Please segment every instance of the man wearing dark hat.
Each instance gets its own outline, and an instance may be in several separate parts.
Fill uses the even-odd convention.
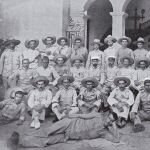
[[[32,122],[30,126],[31,127],[37,129],[41,128],[40,127],[40,121],[44,121],[45,120],[45,116],[46,108],[48,108],[51,103],[52,99],[52,93],[47,89],[46,88],[47,84],[48,86],[49,81],[46,77],[42,76],[39,76],[34,80],[33,85],[34,85],[36,89],[32,91],[31,92],[28,99],[28,105],[32,112]]]
[[[78,102],[79,108],[81,112],[81,113],[86,114],[93,112],[98,112],[98,111],[100,108],[101,104],[100,91],[95,88],[99,85],[97,84],[99,84],[97,79],[96,78],[92,78],[88,77],[90,78],[86,78],[81,81],[81,83],[84,88],[80,93],[78,97]]]
[[[111,109],[113,114],[114,114],[114,116],[116,120],[116,124],[121,128],[126,125],[129,113],[130,108],[133,104],[134,102],[134,98],[133,93],[129,90],[128,86],[129,86],[131,81],[130,80],[129,78],[125,77],[116,77],[114,80],[114,84],[118,87],[114,89],[110,94],[110,96],[109,96],[107,101],[110,106]]]
[[[139,90],[138,91],[143,89],[144,85],[144,79],[149,77],[150,75],[150,70],[148,69],[149,63],[149,62],[146,58],[144,59],[145,58],[142,59],[137,61],[136,66],[137,69],[135,70],[134,79],[134,84],[133,84],[135,89]]]
[[[131,42],[132,40],[128,37],[125,36],[121,37],[118,41],[118,42],[121,46],[122,47],[118,49],[116,53],[116,59],[118,66],[118,67],[122,67],[120,61],[121,58],[127,56],[132,58],[133,59],[134,59],[134,55],[132,50],[128,48],[128,46]]]
[[[11,39],[5,42],[6,49],[5,50],[1,56],[0,61],[0,79],[3,80],[3,83],[5,87],[5,89],[8,89],[8,87],[13,86],[14,86],[14,83],[9,83],[8,80],[9,76],[13,73],[19,68],[21,64],[20,62],[21,58],[20,57],[20,53],[15,49],[18,44],[19,46],[20,42],[19,40]]]
[[[24,91],[22,90],[17,90],[15,93],[14,97],[15,98],[11,99],[10,98],[1,102],[0,103],[0,125],[1,125],[12,122],[13,121],[18,120],[17,126],[18,125],[22,125],[25,120],[25,109],[26,109],[23,99],[24,95]]]
[[[88,56],[88,52],[86,47],[83,47],[83,41],[81,37],[76,37],[74,41],[74,47],[73,47],[71,55],[71,59],[77,56],[80,57],[82,57],[84,61],[85,64],[86,61]],[[85,65],[84,63],[83,65]]]
[[[137,96],[133,106],[130,114],[130,118],[133,122],[134,123],[133,130],[135,132],[139,132],[144,130],[145,128],[141,122],[142,121],[150,121],[150,78],[146,78],[144,81],[144,90],[139,92],[139,94]]]
[[[70,114],[74,114],[78,112],[77,101],[77,95],[76,91],[70,84],[74,82],[74,78],[72,76],[66,75],[61,77],[60,77],[58,81],[59,84],[63,86],[59,89],[59,90],[54,97],[52,101],[52,109],[53,111],[56,115],[59,120],[65,117]]]

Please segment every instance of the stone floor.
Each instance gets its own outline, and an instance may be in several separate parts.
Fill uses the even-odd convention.
[[[29,148],[24,149],[22,148],[18,150],[22,150],[66,150],[149,150],[150,148],[150,122],[144,122],[146,129],[144,132],[138,133],[133,133],[132,130],[131,124],[129,124],[124,128],[120,130],[121,140],[121,142],[117,144],[107,141],[103,139],[87,140],[82,141],[78,142],[74,141],[70,141],[66,143],[62,144],[59,144],[45,148]],[[6,125],[0,127],[0,150],[10,150],[6,145],[6,141],[13,131],[16,130],[22,133],[24,133],[27,128],[28,130],[30,123],[30,119],[32,118],[29,118],[22,126],[18,127],[16,124],[16,122]],[[47,120],[41,127],[42,128],[49,126],[53,123],[52,122],[51,120]]]

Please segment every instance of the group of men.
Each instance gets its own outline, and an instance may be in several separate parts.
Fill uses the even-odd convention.
[[[0,80],[5,88],[5,95],[4,100],[0,102],[0,107],[1,111],[0,118],[0,122],[9,122],[16,119],[21,126],[25,120],[26,110],[30,111],[32,115],[32,120],[30,127],[37,129],[39,129],[41,124],[45,119],[46,114],[51,109],[56,116],[58,120],[62,120],[74,114],[106,113],[111,114],[117,126],[121,128],[125,126],[129,118],[134,124],[133,130],[136,132],[143,131],[144,127],[141,122],[141,121],[150,119],[150,75],[149,62],[150,52],[144,48],[144,39],[140,37],[135,43],[138,47],[134,51],[127,47],[131,44],[131,39],[125,36],[121,37],[118,42],[121,46],[118,50],[114,45],[117,41],[115,37],[108,35],[104,41],[109,47],[102,52],[101,49],[102,44],[99,39],[95,39],[91,45],[93,49],[89,51],[84,47],[82,38],[78,37],[74,40],[74,47],[70,49],[68,40],[65,36],[58,39],[56,44],[56,36],[49,36],[41,40],[45,46],[45,49],[38,49],[39,40],[35,39],[25,41],[25,48],[23,51],[17,48],[21,41],[15,39],[11,39],[6,42],[6,49],[2,54],[0,60]]]

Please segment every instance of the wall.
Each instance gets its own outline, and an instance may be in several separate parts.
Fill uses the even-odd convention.
[[[6,38],[12,36],[18,37],[21,39],[31,38],[34,37],[41,38],[46,35],[53,34],[57,36],[61,36],[62,35],[63,17],[63,0],[3,0],[1,4],[1,14],[2,22],[0,22],[0,37],[2,37]]]
[[[130,16],[134,16],[134,9],[137,8],[138,10],[138,14],[141,15],[141,9],[145,9],[145,15],[144,13],[145,19],[144,17],[143,22],[145,22],[150,19],[150,0],[132,0],[128,5],[126,9],[126,11],[129,15]],[[134,21],[128,18],[127,19],[126,24],[126,28],[129,29],[133,29],[134,27]],[[142,23],[142,20],[137,21],[140,23]]]
[[[90,43],[96,38],[101,39],[102,37],[105,33],[112,25],[112,18],[110,14],[108,13],[113,11],[112,8],[111,3],[107,0],[103,0],[101,1],[97,0],[97,1],[93,3],[93,6],[92,4],[88,11],[88,15],[90,16],[89,27],[89,43]]]

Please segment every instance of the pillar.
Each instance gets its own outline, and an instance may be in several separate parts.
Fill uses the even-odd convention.
[[[128,15],[126,13],[122,12],[110,12],[110,14],[112,17],[112,35],[118,39],[119,37],[120,39],[120,37],[125,35],[125,22],[126,18]]]

